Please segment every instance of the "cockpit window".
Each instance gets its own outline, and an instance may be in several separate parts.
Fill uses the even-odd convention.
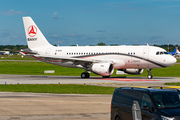
[[[168,52],[164,52],[164,54],[168,54]]]
[[[168,54],[168,52],[164,51],[159,51],[155,53],[157,54],[155,55],[159,55]]]

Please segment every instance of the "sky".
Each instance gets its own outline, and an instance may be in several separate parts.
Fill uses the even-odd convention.
[[[49,42],[54,45],[65,46],[74,45],[78,44],[79,46],[88,45],[95,45],[101,42],[105,43],[108,45],[114,44],[123,45],[131,45],[138,44],[143,45],[147,44],[152,45],[156,44],[160,45],[169,43],[175,45],[175,44],[180,44],[180,0],[0,0],[0,45],[27,45],[23,23],[22,18],[24,16],[30,16],[44,35]]]

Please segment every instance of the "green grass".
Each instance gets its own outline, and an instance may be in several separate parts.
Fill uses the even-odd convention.
[[[165,85],[169,85],[180,86],[180,82],[176,82],[178,83],[165,83]]]
[[[73,94],[113,94],[113,91],[117,88],[113,87],[105,87],[101,86],[85,85],[87,86],[82,85],[64,84],[40,84],[33,85],[25,84],[27,85],[21,84],[23,85],[0,85],[0,91],[3,92],[26,92],[43,93],[56,93]]]
[[[0,60],[35,60],[26,56],[23,56],[23,59],[21,55],[0,55]]]
[[[48,75],[43,72],[46,70],[55,70],[55,73],[51,74],[47,74],[50,75],[70,75],[74,76],[79,75],[85,70],[81,69],[75,68],[70,68],[58,66],[50,64],[49,64],[42,62],[30,62],[14,61],[0,61],[0,74],[12,74],[29,75]]]
[[[151,73],[155,78],[155,76],[158,77],[180,77],[180,65],[179,64],[175,64],[175,65],[169,67],[163,68],[152,69],[151,72]],[[142,76],[147,76],[148,72],[146,70],[145,68],[143,74],[139,75]]]
[[[177,59],[177,63],[180,63],[180,59]]]
[[[46,62],[34,62],[16,61],[0,61],[0,74],[11,74],[28,75],[53,75],[70,76],[80,76],[81,73],[84,72],[84,69],[74,68],[70,68],[59,66],[54,65],[45,63]],[[152,71],[151,71],[153,76],[157,76],[172,77],[179,77],[180,75],[180,65],[178,64],[175,65],[170,67],[164,68],[152,69]],[[112,76],[116,77],[119,76],[133,76],[137,77],[142,76],[147,76],[148,73],[147,72],[145,68],[143,74],[139,75],[116,75],[114,71],[114,73]],[[44,73],[45,70],[55,70],[55,73],[47,74]],[[99,76],[91,72],[90,76]]]

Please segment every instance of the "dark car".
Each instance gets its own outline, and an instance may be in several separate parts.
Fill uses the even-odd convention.
[[[165,89],[143,88],[123,87],[115,90],[113,94],[111,105],[111,120],[180,120],[180,92],[179,90]]]

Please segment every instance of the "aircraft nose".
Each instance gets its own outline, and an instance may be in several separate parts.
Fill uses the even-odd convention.
[[[177,61],[177,59],[175,57],[171,56],[172,57],[168,58],[167,66],[171,66],[175,64]]]

